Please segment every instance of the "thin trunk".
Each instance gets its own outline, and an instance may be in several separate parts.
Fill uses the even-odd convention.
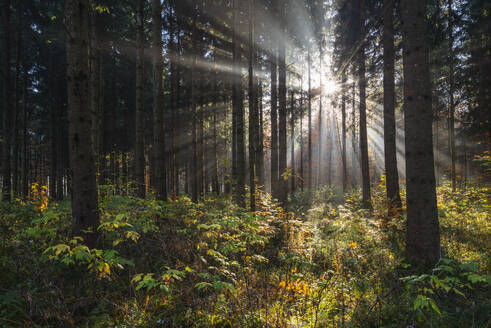
[[[239,27],[239,0],[234,0],[233,47],[233,94],[232,99],[235,116],[236,134],[236,160],[235,164],[236,170],[235,174],[236,182],[235,198],[238,205],[245,208],[245,197],[244,193],[245,177],[245,157],[244,134],[244,114],[243,99],[242,78],[241,55],[241,47]]]
[[[311,76],[311,48],[309,43],[307,52],[308,72],[308,173],[307,171],[308,177],[308,189],[312,189],[313,185],[312,176],[312,163],[313,159],[312,150],[312,99]]]
[[[258,142],[257,154],[256,158],[257,162],[257,169],[256,167],[258,178],[258,184],[263,187],[265,183],[264,174],[265,174],[264,167],[264,132],[263,125],[264,121],[263,102],[263,93],[262,84],[260,81],[258,85],[259,95],[259,99],[258,104],[259,108],[259,112],[258,137],[259,137]]]
[[[278,50],[278,62],[279,82],[278,91],[279,107],[278,142],[279,147],[278,160],[279,177],[278,190],[278,199],[283,208],[286,208],[287,204],[288,191],[287,182],[282,176],[286,173],[287,163],[287,142],[286,123],[287,115],[286,100],[287,96],[286,83],[286,45],[285,47],[286,20],[285,3],[282,1],[277,2],[278,8],[280,24],[280,34],[278,37],[279,41]]]
[[[291,133],[290,137],[291,149],[291,170],[292,168],[291,175],[292,173],[291,180],[291,193],[293,194],[295,191],[295,157],[294,153],[295,149],[295,142],[294,121],[294,91],[292,87],[291,94],[291,99],[290,120],[290,127]]]
[[[274,198],[278,199],[278,185],[279,181],[278,164],[278,106],[277,65],[277,54],[275,54],[275,42],[274,40],[276,36],[273,32],[271,35],[272,51],[270,55],[271,91],[271,114],[270,112],[271,120],[271,188],[272,194]],[[273,0],[272,7],[272,11],[276,10],[275,2],[279,0]]]
[[[134,171],[137,197],[145,198],[145,182],[144,173],[145,169],[144,146],[144,133],[145,129],[144,122],[144,89],[143,91],[144,78],[144,0],[136,0],[136,65],[136,92],[135,127],[135,156]]]
[[[300,131],[299,133],[300,141],[300,182],[301,189],[303,192],[304,188],[304,151],[303,130],[303,119],[304,115],[303,100],[304,95],[303,82],[303,78],[302,78],[300,94],[300,101],[299,105],[300,113]]]
[[[456,167],[455,144],[455,112],[454,91],[455,87],[454,78],[454,58],[453,47],[454,43],[453,30],[453,19],[452,0],[449,0],[448,3],[448,27],[449,47],[448,51],[449,61],[449,99],[448,122],[449,150],[450,154],[451,166],[451,181],[452,191],[455,192],[456,188]]]
[[[364,207],[371,207],[369,161],[368,153],[367,132],[366,103],[366,92],[365,59],[365,22],[364,15],[365,7],[364,0],[360,0],[360,32],[359,36],[361,44],[358,55],[358,65],[359,73],[358,77],[359,81],[359,95],[360,99],[359,110],[360,119],[359,117],[360,141],[361,160],[362,182],[362,200]]]
[[[386,186],[386,193],[388,204],[389,215],[393,214],[392,209],[401,209],[401,200],[399,190],[399,184],[397,162],[396,131],[395,114],[395,97],[394,74],[394,29],[393,25],[394,5],[393,0],[384,0],[383,35],[384,61],[384,76],[383,80],[384,88],[384,143]]]
[[[254,0],[249,0],[249,70],[248,74],[249,86],[249,139],[249,161],[250,207],[251,211],[255,211],[255,198],[256,176],[255,172],[256,138],[255,131],[256,129],[255,124],[256,117],[255,113],[256,99],[257,96],[255,88],[255,62],[254,37],[254,6],[255,8]]]
[[[163,126],[164,122],[163,97],[163,79],[162,40],[162,5],[160,0],[152,0],[152,34],[153,44],[152,48],[153,70],[153,99],[154,123],[153,127],[154,131],[154,142],[153,146],[154,154],[154,183],[157,199],[164,200],[167,198],[166,191],[165,158],[165,136]]]
[[[10,0],[5,0],[2,10],[3,36],[4,37],[3,48],[4,55],[3,62],[4,79],[3,84],[3,140],[2,149],[3,153],[2,157],[3,179],[2,200],[6,201],[11,201],[11,120],[11,89],[10,66]]]
[[[347,81],[346,77],[346,73],[343,71],[341,79],[341,93],[342,91],[341,99],[341,103],[342,125],[342,144],[341,148],[342,164],[342,177],[343,193],[346,193],[347,189],[347,169],[346,146],[346,95],[347,87],[346,85]]]

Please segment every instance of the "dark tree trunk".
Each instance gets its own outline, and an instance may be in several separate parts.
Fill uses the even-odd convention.
[[[347,189],[347,169],[346,146],[346,94],[347,88],[346,83],[346,73],[343,71],[341,79],[341,93],[342,91],[341,100],[341,104],[342,126],[342,140],[341,145],[342,167],[342,179],[343,193],[346,193]]]
[[[406,168],[407,210],[406,253],[407,259],[423,262],[436,262],[440,257],[440,238],[435,187],[434,164],[432,141],[432,124],[431,87],[429,65],[429,55],[427,39],[426,0],[403,0],[401,4],[401,15],[403,36],[404,94]]]
[[[239,29],[239,0],[234,0],[233,53],[233,92],[232,99],[235,116],[236,150],[236,177],[236,183],[235,198],[239,206],[245,207],[245,192],[244,188],[245,182],[245,152],[244,129],[244,113],[243,100],[242,77],[241,54],[241,39]]]
[[[254,9],[255,7],[254,0],[249,0],[249,70],[248,74],[249,86],[249,128],[248,126],[249,134],[249,169],[250,207],[251,211],[255,211],[255,199],[256,177],[255,157],[256,155],[256,117],[255,113],[256,109],[256,103],[257,95],[255,87],[256,82],[255,79],[255,65],[254,34]]]
[[[359,73],[358,77],[359,85],[359,95],[360,99],[359,110],[360,148],[361,154],[362,187],[362,200],[364,207],[371,207],[370,184],[369,159],[368,154],[367,129],[366,106],[366,92],[365,59],[365,24],[364,13],[365,9],[364,0],[360,0],[360,31],[359,38],[361,45],[358,55],[358,65]]]
[[[292,87],[291,94],[291,98],[290,119],[290,130],[291,156],[291,169],[292,169],[291,173],[292,175],[290,179],[291,179],[291,193],[293,194],[295,191],[295,138],[294,125],[295,123],[294,118],[295,120],[294,107],[294,97],[295,97],[293,88]]]
[[[278,50],[278,63],[279,81],[278,92],[279,108],[278,141],[279,149],[278,166],[279,172],[278,195],[278,199],[283,208],[286,208],[287,204],[288,189],[287,182],[282,175],[286,173],[287,163],[287,150],[286,125],[287,115],[286,100],[287,96],[286,83],[286,44],[285,46],[286,20],[285,3],[282,1],[278,1],[278,8],[280,24],[280,34],[278,37],[279,41]]]
[[[144,10],[144,0],[136,0],[136,65],[136,102],[135,125],[135,156],[134,163],[136,190],[136,195],[141,198],[145,198],[145,184],[144,173],[145,169],[144,146],[144,92],[143,88],[144,80]]]
[[[263,94],[262,83],[258,83],[257,86],[259,100],[258,101],[258,107],[259,111],[258,116],[258,140],[256,160],[256,168],[258,179],[258,184],[263,187],[265,183],[264,178],[264,133],[263,124],[264,120],[263,111]]]
[[[384,59],[384,75],[383,79],[384,89],[384,149],[385,163],[386,187],[389,215],[392,215],[392,209],[401,209],[401,200],[399,190],[399,184],[397,162],[396,131],[395,114],[395,97],[394,74],[394,29],[393,24],[394,8],[394,4],[393,0],[384,0],[383,17],[383,37]]]
[[[453,27],[453,19],[452,0],[449,0],[448,3],[449,10],[448,15],[448,31],[449,43],[448,48],[449,64],[449,98],[448,121],[448,137],[450,157],[450,164],[451,168],[450,172],[452,192],[456,192],[456,176],[455,133],[455,111],[454,92],[455,88],[454,77],[454,57],[453,48],[454,44]]]
[[[91,119],[88,100],[88,85],[89,79],[88,64],[88,17],[89,5],[87,0],[66,0],[65,19],[67,26],[67,66],[68,100],[69,141],[70,149],[70,163],[72,174],[72,213],[74,221],[73,230],[73,235],[82,235],[86,244],[90,247],[96,246],[98,238],[97,230],[99,223],[99,219],[94,161],[91,134]]]
[[[153,70],[153,89],[154,133],[154,142],[153,146],[154,154],[153,162],[154,168],[154,183],[157,199],[164,200],[167,198],[166,191],[165,158],[165,135],[163,127],[164,122],[163,97],[163,79],[162,40],[162,6],[160,0],[152,0],[152,35],[153,43],[152,48]]]
[[[308,59],[307,57],[308,71],[308,169],[307,173],[308,177],[308,189],[312,189],[313,185],[312,176],[312,163],[313,159],[312,150],[312,99],[311,76],[311,48],[309,44],[307,52]]]
[[[300,140],[300,183],[301,189],[303,192],[304,188],[304,151],[303,130],[303,119],[304,115],[303,100],[304,95],[303,82],[303,76],[302,79],[300,93],[300,101],[299,105],[300,113],[300,130],[299,134]]]
[[[275,53],[275,41],[276,35],[275,33],[271,33],[272,50],[270,56],[271,91],[271,110],[270,114],[271,118],[271,189],[274,198],[278,198],[278,185],[279,181],[278,162],[278,106],[277,67],[277,56]],[[276,8],[276,2],[279,0],[273,0],[272,5],[273,17],[275,16]]]
[[[2,158],[3,180],[2,199],[5,201],[11,201],[11,118],[12,114],[11,105],[11,89],[10,66],[10,4],[10,0],[5,0],[2,8],[3,38],[4,36],[3,45],[3,51],[4,55],[3,62],[3,75],[4,79],[3,84],[3,137],[2,152],[3,150]]]

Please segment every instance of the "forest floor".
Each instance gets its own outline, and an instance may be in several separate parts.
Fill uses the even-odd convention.
[[[229,198],[209,196],[197,204],[184,197],[167,202],[118,195],[113,186],[100,187],[101,241],[99,248],[90,249],[83,245],[80,237],[71,238],[70,202],[55,203],[48,200],[45,187],[34,185],[29,201],[17,200],[14,204],[0,203],[0,327],[338,327],[489,327],[491,308],[491,263],[490,259],[491,231],[489,188],[470,185],[453,193],[445,182],[437,189],[443,258],[431,268],[411,265],[404,260],[405,217],[388,217],[384,199],[384,181],[373,190],[373,210],[362,209],[358,190],[344,196],[335,188],[325,188],[315,192],[299,191],[291,198],[290,212],[286,213],[266,194],[258,195],[259,209],[254,215],[233,205]]]

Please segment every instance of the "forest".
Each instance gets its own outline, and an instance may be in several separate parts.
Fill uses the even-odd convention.
[[[491,1],[485,0],[0,0],[0,109],[0,327],[257,327],[274,328],[311,327],[491,327]]]

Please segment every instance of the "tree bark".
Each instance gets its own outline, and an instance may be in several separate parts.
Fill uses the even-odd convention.
[[[271,37],[272,48],[270,56],[271,91],[271,114],[270,112],[271,120],[271,188],[272,194],[274,198],[278,199],[278,185],[279,181],[278,164],[278,109],[277,66],[277,54],[275,54],[275,42],[276,34],[272,32]],[[276,15],[276,2],[280,0],[273,0],[271,6],[272,14],[274,18]]]
[[[241,38],[239,30],[239,15],[240,11],[239,6],[239,0],[234,0],[234,10],[233,53],[233,92],[232,99],[235,116],[236,128],[236,185],[235,196],[237,204],[242,207],[245,207],[245,151],[244,128],[244,114],[243,99],[241,53]]]
[[[434,164],[432,141],[432,124],[431,87],[429,65],[429,55],[427,39],[426,0],[402,0],[401,7],[403,42],[404,103],[405,123],[407,213],[406,255],[409,260],[424,262],[436,262],[440,257],[440,238],[435,187]]]
[[[361,158],[362,184],[362,200],[364,207],[368,208],[371,207],[369,161],[368,153],[367,132],[366,105],[366,92],[365,59],[365,24],[364,13],[365,9],[364,0],[360,0],[360,28],[359,41],[361,44],[358,55],[358,64],[359,98],[360,96],[359,113],[360,144]]]
[[[394,5],[394,0],[384,0],[383,6],[383,32],[384,64],[384,75],[383,79],[384,91],[384,151],[385,163],[386,185],[386,194],[387,198],[389,215],[393,214],[392,209],[401,209],[401,200],[399,190],[399,184],[397,162],[396,131],[395,114],[395,97],[394,74],[394,29],[393,25]]]
[[[341,80],[341,93],[342,91],[341,100],[341,104],[342,126],[342,143],[341,147],[342,165],[342,179],[343,193],[346,193],[347,189],[347,169],[346,146],[346,94],[347,88],[346,83],[346,74],[343,70]]]
[[[5,0],[2,10],[3,34],[4,39],[3,46],[4,57],[3,60],[3,75],[4,79],[3,84],[3,106],[4,110],[3,115],[3,127],[2,162],[3,180],[2,199],[5,201],[11,201],[11,118],[12,114],[11,105],[11,89],[10,66],[10,0]]]
[[[145,184],[144,173],[145,169],[144,146],[144,89],[143,91],[144,78],[144,0],[136,0],[136,72],[136,97],[135,120],[135,156],[134,171],[137,197],[145,198]]]
[[[249,86],[249,128],[248,126],[249,134],[249,172],[250,206],[251,212],[256,210],[255,201],[256,173],[255,160],[256,152],[256,117],[255,113],[256,109],[256,100],[257,96],[255,88],[255,65],[254,34],[254,12],[255,5],[254,0],[249,0],[249,70],[248,74]]]
[[[68,100],[69,141],[70,149],[70,164],[72,172],[72,213],[74,221],[73,230],[73,235],[82,235],[87,246],[92,247],[97,245],[99,219],[94,161],[91,134],[91,118],[89,109],[88,92],[89,75],[88,68],[88,19],[89,5],[87,0],[66,0],[65,21],[67,25],[67,66]]]
[[[283,208],[286,208],[287,204],[288,191],[287,181],[281,176],[285,173],[287,166],[287,149],[286,126],[287,111],[286,104],[287,93],[286,86],[286,49],[285,40],[286,28],[285,30],[286,20],[285,3],[282,1],[277,2],[278,8],[280,24],[280,34],[278,37],[279,42],[278,47],[278,61],[279,83],[278,89],[279,107],[278,141],[279,149],[278,166],[279,172],[278,195],[278,199]]]
[[[164,122],[163,107],[163,84],[162,77],[163,73],[162,50],[162,6],[160,0],[152,0],[152,31],[153,45],[152,49],[153,69],[153,82],[154,80],[153,90],[154,134],[154,143],[153,147],[154,153],[154,183],[157,199],[164,200],[167,198],[166,191],[165,158],[165,136],[163,126]]]

